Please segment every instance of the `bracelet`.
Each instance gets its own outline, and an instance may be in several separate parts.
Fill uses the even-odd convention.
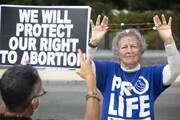
[[[98,45],[93,45],[92,42],[91,44],[89,40],[88,45],[88,46],[92,48],[96,48],[97,46]]]
[[[95,92],[89,93],[86,95],[86,100],[87,100],[92,97],[93,98],[98,99],[96,100],[101,101],[100,97],[98,93],[94,91]]]

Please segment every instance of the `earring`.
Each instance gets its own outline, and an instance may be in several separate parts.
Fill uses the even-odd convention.
[[[38,98],[33,98],[31,102],[32,108],[33,110],[37,109],[38,105],[39,107],[40,101]]]

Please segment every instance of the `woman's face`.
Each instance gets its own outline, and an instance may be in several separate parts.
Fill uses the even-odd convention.
[[[140,47],[138,43],[138,40],[133,36],[126,36],[120,39],[122,40],[119,40],[118,45],[118,56],[121,62],[121,63],[125,68],[130,69],[135,68],[138,64],[141,57],[141,52]]]

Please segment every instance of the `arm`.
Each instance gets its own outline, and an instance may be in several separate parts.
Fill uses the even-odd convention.
[[[98,15],[95,25],[91,19],[91,23],[90,21],[91,25],[91,37],[89,41],[88,51],[88,55],[93,56],[97,49],[97,47],[103,40],[103,38],[106,33],[108,29],[108,22],[109,20],[107,16],[104,16],[101,22],[101,15]]]
[[[176,47],[174,39],[172,35],[171,24],[172,20],[171,16],[169,19],[167,24],[164,14],[163,16],[162,14],[162,23],[161,21],[157,15],[153,17],[154,23],[159,33],[159,34],[163,41],[165,46],[165,49],[167,57],[168,63],[165,67],[163,71],[163,84],[165,85],[169,85],[174,82],[177,77],[180,73],[180,68],[179,70],[180,64],[180,56]]]
[[[79,49],[79,54],[81,66],[79,70],[77,70],[77,74],[81,77],[86,80],[87,90],[86,101],[87,99],[86,107],[85,120],[99,120],[100,116],[100,97],[98,91],[97,93],[96,85],[95,74],[93,72],[90,57],[89,57],[86,59],[84,59],[84,58],[81,51]]]

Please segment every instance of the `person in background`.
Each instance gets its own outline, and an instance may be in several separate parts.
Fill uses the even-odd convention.
[[[153,18],[153,20],[158,32],[164,43],[165,51],[167,58],[167,64],[154,65],[148,66],[144,66],[140,64],[141,57],[144,52],[146,48],[146,42],[144,38],[137,29],[128,29],[118,32],[114,38],[112,46],[115,56],[118,58],[119,62],[107,61],[93,59],[92,65],[95,70],[96,82],[96,86],[100,91],[103,97],[102,107],[101,120],[135,120],[154,120],[154,104],[157,97],[175,81],[180,72],[180,56],[176,47],[171,28],[172,19],[170,16],[168,22],[163,14],[160,19],[157,14]],[[102,42],[104,36],[108,29],[108,17],[104,16],[102,22],[100,14],[97,18],[96,23],[91,22],[92,31],[90,40],[89,41],[89,56],[93,57],[94,52],[97,50],[97,46]]]
[[[0,89],[2,100],[0,104],[0,120],[31,120],[31,116],[37,108],[39,104],[39,97],[45,94],[44,87],[43,89],[41,79],[40,77],[37,70],[33,67],[30,65],[14,65],[6,70],[2,76],[2,78],[0,80]]]

